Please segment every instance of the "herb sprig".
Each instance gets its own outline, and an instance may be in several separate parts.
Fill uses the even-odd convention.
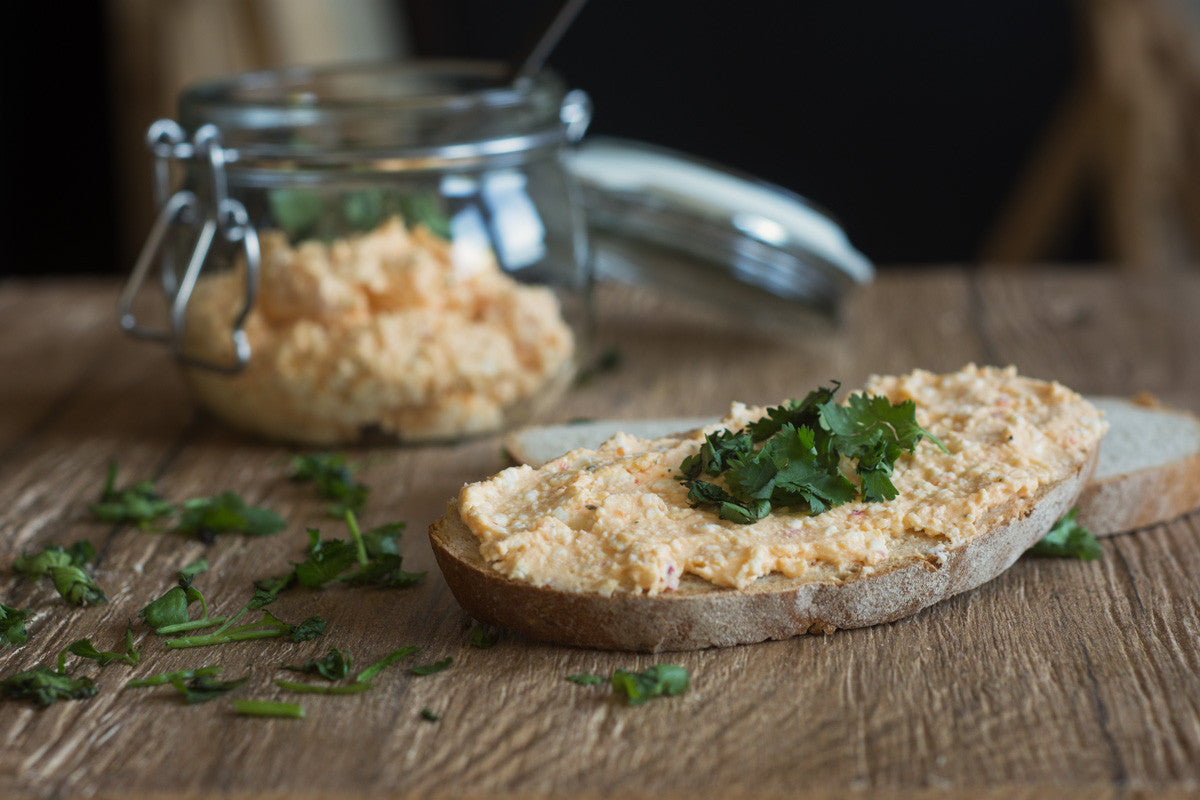
[[[1057,521],[1046,535],[1025,552],[1029,555],[1039,557],[1074,558],[1082,560],[1096,560],[1102,555],[1102,549],[1100,543],[1088,529],[1077,521],[1078,508],[1074,508]]]
[[[688,500],[698,506],[716,508],[720,518],[749,525],[778,508],[802,509],[813,515],[857,499],[873,502],[893,499],[898,492],[891,480],[895,461],[904,452],[912,453],[921,439],[926,437],[945,452],[944,444],[915,421],[915,404],[910,400],[893,405],[886,397],[854,393],[843,406],[833,399],[841,384],[834,382],[833,387],[812,391],[801,401],[793,401],[768,409],[766,416],[737,431],[723,430],[707,435],[698,453],[686,457],[680,465],[680,481],[689,488]],[[724,478],[724,487],[701,476]]]

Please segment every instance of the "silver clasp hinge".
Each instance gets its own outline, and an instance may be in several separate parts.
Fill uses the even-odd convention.
[[[213,124],[202,126],[188,143],[182,128],[173,120],[163,119],[152,124],[147,133],[147,144],[152,154],[154,174],[154,196],[158,213],[119,299],[120,324],[126,332],[139,338],[168,343],[175,358],[184,364],[229,373],[240,372],[249,362],[252,350],[243,327],[257,296],[261,256],[258,235],[243,204],[229,197],[225,169],[228,152],[220,146],[219,130]],[[243,304],[234,320],[230,334],[234,347],[234,362],[222,363],[195,357],[185,352],[183,342],[188,303],[212,246],[218,235],[225,243],[243,248],[246,264]],[[143,326],[134,315],[133,306],[156,259],[160,268],[162,288],[169,304],[169,328],[159,329]],[[211,203],[204,208],[195,192],[183,189],[170,193],[171,162],[202,159],[209,184]],[[164,247],[176,227],[196,231],[195,242],[182,277],[178,275],[174,253]]]

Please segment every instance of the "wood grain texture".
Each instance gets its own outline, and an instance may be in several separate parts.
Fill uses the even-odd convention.
[[[468,620],[436,572],[423,532],[460,485],[504,466],[497,436],[451,446],[351,449],[372,492],[364,523],[407,520],[406,565],[432,571],[421,587],[388,592],[338,588],[286,593],[272,609],[289,621],[319,612],[330,621],[326,637],[299,645],[272,640],[174,652],[135,625],[142,664],[73,667],[102,686],[96,698],[45,709],[0,700],[0,797],[629,797],[633,798],[756,797],[1190,797],[1200,792],[1200,525],[1198,515],[1105,541],[1099,562],[1022,560],[996,580],[896,623],[835,634],[668,656],[693,671],[693,687],[683,696],[627,709],[602,688],[573,686],[566,674],[643,667],[668,658],[547,646],[506,633],[487,651],[466,645]],[[113,284],[0,282],[0,310],[21,322],[0,349],[0,601],[35,611],[28,645],[0,649],[0,676],[46,662],[80,636],[112,648],[137,610],[172,584],[176,569],[203,554],[213,566],[197,583],[221,614],[244,603],[252,579],[282,571],[302,554],[307,524],[344,536],[309,489],[285,479],[290,448],[243,439],[194,412],[166,356],[116,333]],[[1006,363],[1094,394],[1154,393],[1166,402],[1200,412],[1200,276],[1137,280],[1105,272],[1053,270],[1008,275],[947,270],[888,272],[852,300],[841,329],[782,341],[642,295],[605,290],[600,297],[599,342],[623,352],[623,364],[565,397],[552,419],[720,414],[731,399],[770,403],[834,377],[854,386],[872,372],[957,368],[966,361]],[[267,540],[220,537],[213,545],[92,522],[86,514],[114,457],[126,480],[149,477],[173,500],[233,488],[285,515],[288,531]],[[317,656],[336,644],[364,665],[403,643],[422,646],[413,664],[454,657],[450,670],[422,678],[395,667],[369,693],[343,697],[291,696],[271,685],[279,664]],[[167,689],[120,690],[127,678],[207,663],[222,663],[226,676],[251,676],[235,697],[296,700],[307,708],[304,721],[236,718],[226,700],[187,708]],[[90,538],[102,551],[96,574],[112,602],[95,609],[68,609],[47,584],[32,585],[7,570],[20,549]],[[424,707],[443,716],[436,724],[418,717]]]

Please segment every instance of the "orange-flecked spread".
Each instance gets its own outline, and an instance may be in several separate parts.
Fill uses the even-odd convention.
[[[1105,426],[1100,413],[1080,396],[1059,384],[1019,377],[1015,369],[971,366],[945,376],[919,370],[904,376],[872,377],[864,390],[896,402],[913,399],[919,423],[946,444],[946,453],[927,440],[897,460],[892,479],[900,495],[887,502],[851,502],[814,516],[798,511],[778,511],[750,525],[720,519],[715,511],[689,506],[686,487],[678,481],[681,461],[698,450],[705,434],[721,428],[736,429],[765,415],[765,409],[735,404],[722,424],[689,435],[647,441],[620,433],[595,450],[575,450],[536,469],[522,465],[461,489],[459,517],[480,541],[481,555],[496,571],[531,584],[576,592],[656,594],[676,588],[682,574],[691,573],[719,586],[744,588],[770,572],[796,578],[815,568],[833,576],[869,573],[890,558],[955,546],[1005,521],[996,515],[1012,498],[1028,496],[1077,472],[1096,448]]]
[[[273,437],[320,443],[353,441],[368,429],[410,440],[449,438],[499,429],[509,411],[547,394],[568,380],[575,340],[550,289],[521,285],[502,271],[489,249],[441,239],[420,225],[411,231],[395,216],[371,232],[328,242],[312,240],[293,246],[280,231],[262,232],[260,296],[245,325],[253,356],[247,370],[233,377],[201,369],[187,373],[202,403],[234,425]],[[231,322],[241,306],[245,276],[242,268],[200,279],[188,306],[185,348],[192,355],[223,362],[232,360]]]

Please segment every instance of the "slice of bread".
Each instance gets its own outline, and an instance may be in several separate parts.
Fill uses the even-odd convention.
[[[1078,521],[1097,536],[1107,536],[1159,524],[1200,509],[1200,419],[1189,413],[1165,407],[1148,396],[1131,398],[1091,398],[1092,404],[1104,412],[1110,427],[1103,439],[1095,473],[1080,495]]]
[[[489,508],[490,517],[480,517],[478,497],[490,496],[491,484],[469,485],[430,528],[431,544],[440,569],[459,603],[476,619],[545,641],[585,647],[640,651],[670,651],[734,645],[894,621],[992,579],[1009,567],[1074,504],[1092,475],[1099,457],[1100,422],[1092,422],[1081,440],[1071,439],[1075,454],[1047,482],[1025,483],[1020,491],[990,495],[966,534],[947,536],[913,527],[907,512],[878,561],[812,560],[799,572],[766,568],[745,580],[723,585],[696,576],[688,566],[676,585],[661,589],[574,589],[552,577],[534,579],[519,571],[511,578],[484,558],[512,551],[506,538],[481,549],[481,538],[466,523],[489,525],[488,520],[539,519],[550,511],[530,511],[526,480],[538,479],[522,466],[505,472],[495,479],[515,505]],[[625,470],[626,458],[655,460],[651,452],[626,454],[623,440],[608,444],[604,453],[573,453],[547,466],[546,476],[561,476],[573,458],[582,458],[584,481],[600,480],[595,469],[614,456],[613,471]],[[536,564],[575,564],[562,548],[576,533],[550,539],[551,555]],[[552,479],[546,494],[584,502],[567,483],[561,488]],[[528,542],[533,522],[521,522],[519,540]],[[1065,413],[1094,415],[1077,397],[1078,410]],[[784,536],[793,536],[790,526],[802,523],[785,521]],[[679,441],[666,443],[670,453],[676,453]],[[986,468],[989,481],[1000,462]],[[626,476],[636,485],[641,472]],[[981,408],[985,420],[994,415]]]
[[[1103,439],[1095,473],[1080,495],[1078,520],[1097,536],[1109,536],[1166,522],[1200,509],[1200,419],[1190,413],[1163,406],[1144,394],[1133,398],[1089,397],[1090,402],[1105,413],[1109,428]],[[526,427],[506,435],[503,445],[514,462],[537,466],[576,448],[594,448],[621,430],[647,440],[688,431],[717,423],[714,417],[683,417],[640,420],[593,420],[584,422]]]

